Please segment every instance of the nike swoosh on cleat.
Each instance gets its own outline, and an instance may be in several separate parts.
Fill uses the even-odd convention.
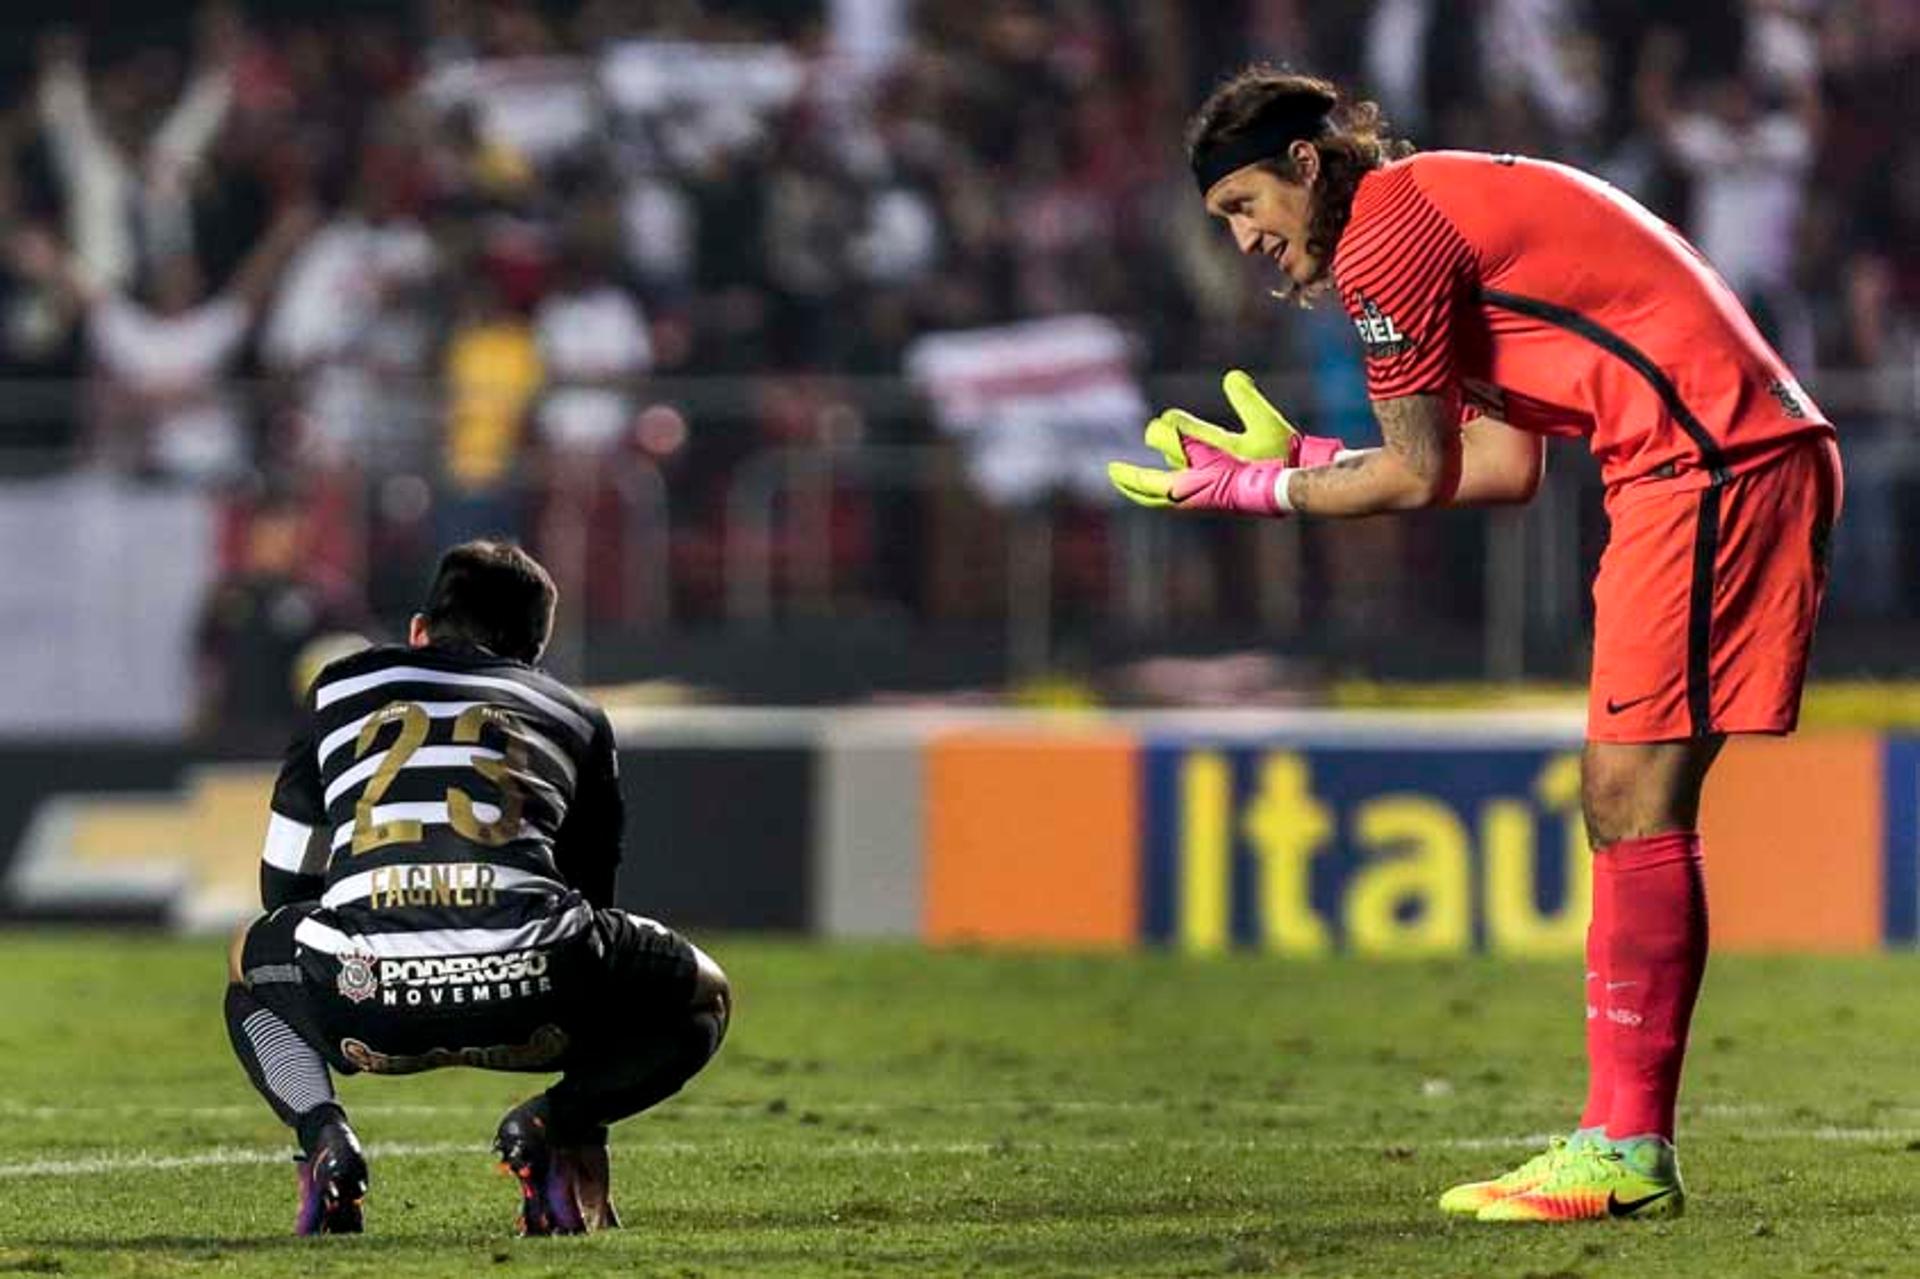
[[[1605,707],[1608,714],[1618,714],[1632,707],[1652,699],[1656,694],[1649,694],[1618,703],[1610,696],[1605,703]]]
[[[1610,1191],[1607,1206],[1608,1214],[1612,1217],[1626,1217],[1653,1203],[1670,1196],[1675,1192],[1671,1187],[1636,1200],[1620,1201],[1616,1194]]]

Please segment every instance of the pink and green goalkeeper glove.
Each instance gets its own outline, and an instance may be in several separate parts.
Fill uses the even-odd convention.
[[[1282,514],[1274,489],[1282,469],[1319,465],[1334,460],[1345,447],[1338,439],[1301,434],[1259,391],[1248,374],[1236,369],[1226,375],[1222,386],[1244,429],[1233,432],[1175,408],[1148,422],[1144,438],[1174,469],[1163,470],[1121,462],[1108,463],[1109,478],[1122,495],[1141,506],[1270,515]]]

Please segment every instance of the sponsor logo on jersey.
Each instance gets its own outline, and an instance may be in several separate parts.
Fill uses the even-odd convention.
[[[462,1006],[510,1001],[553,991],[548,953],[539,949],[478,956],[454,956],[380,960],[378,974],[383,1006],[416,1008]]]
[[[1787,417],[1797,420],[1805,420],[1809,415],[1804,393],[1795,382],[1784,379],[1777,379],[1769,382],[1768,391],[1780,404]]]
[[[374,997],[380,984],[374,969],[375,960],[371,955],[348,953],[339,956],[339,970],[337,978],[337,989],[343,997],[356,1004],[362,1003]]]
[[[374,1049],[360,1039],[346,1038],[340,1044],[342,1055],[357,1068],[370,1074],[408,1074],[452,1066],[461,1066],[498,1070],[534,1070],[552,1066],[562,1058],[569,1044],[568,1035],[557,1026],[547,1024],[536,1028],[526,1043],[452,1048],[432,1048],[416,1054],[387,1053]]]
[[[156,910],[170,917],[211,918],[227,909],[222,903],[257,898],[262,814],[272,797],[277,765],[249,763],[191,764],[156,791],[58,789],[40,797],[18,838],[18,856],[0,859],[0,892],[28,911],[105,905]],[[133,779],[132,764],[105,765],[110,783]],[[10,827],[0,838],[14,837]]]
[[[1355,296],[1360,308],[1360,314],[1354,317],[1354,323],[1367,359],[1389,359],[1413,349],[1414,342],[1399,330],[1394,320],[1380,309],[1376,303],[1361,293]]]
[[[441,865],[408,865],[375,869],[371,872],[368,906],[375,910],[403,907],[458,907],[491,906],[497,904],[497,868],[480,862]]]

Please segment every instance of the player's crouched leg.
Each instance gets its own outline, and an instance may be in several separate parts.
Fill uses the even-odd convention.
[[[295,1131],[302,1152],[298,1167],[299,1197],[295,1228],[297,1234],[360,1233],[369,1177],[361,1147],[335,1094],[327,1063],[318,1046],[323,1040],[294,950],[293,931],[311,904],[278,908],[241,929],[230,947],[224,1013],[233,1049],[251,1082],[279,1118]]]
[[[518,1228],[523,1235],[565,1234],[620,1225],[611,1200],[608,1125],[648,1109],[675,1094],[712,1059],[724,1038],[732,1010],[731,986],[719,965],[691,942],[652,920],[617,910],[602,910],[596,923],[594,940],[602,976],[575,1011],[563,1078],[545,1093],[509,1111],[495,1137],[504,1165],[521,1181],[522,1207]]]
[[[731,989],[718,963],[684,938],[655,921],[620,910],[602,910],[595,925],[604,979],[579,1010],[577,1029],[563,1078],[549,1093],[558,1134],[588,1133],[649,1108],[672,1096],[714,1056],[725,1034],[731,1012]]]

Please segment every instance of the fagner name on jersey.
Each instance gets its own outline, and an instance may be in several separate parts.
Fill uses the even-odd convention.
[[[1400,331],[1392,318],[1382,311],[1374,301],[1362,294],[1358,296],[1359,312],[1353,319],[1367,359],[1385,359],[1400,355],[1413,348],[1413,341]]]
[[[434,865],[406,865],[374,869],[370,874],[368,904],[374,910],[401,907],[458,907],[491,906],[497,902],[497,869],[485,863],[449,863]]]

